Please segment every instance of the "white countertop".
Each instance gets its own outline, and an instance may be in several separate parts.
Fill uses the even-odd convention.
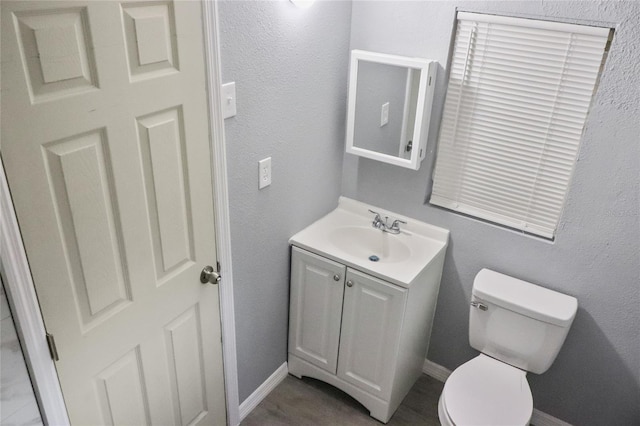
[[[338,207],[333,211],[290,238],[289,243],[403,287],[409,287],[413,281],[439,254],[446,249],[450,231],[344,197],[340,197]],[[408,223],[400,225],[401,233],[396,235],[372,228],[373,215],[369,209],[379,212],[382,217],[388,216],[391,224],[396,218]],[[372,255],[378,256],[379,260],[375,262],[368,259]]]

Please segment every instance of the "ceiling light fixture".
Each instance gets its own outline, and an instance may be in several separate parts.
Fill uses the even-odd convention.
[[[311,7],[315,0],[290,0],[295,6],[305,9]]]

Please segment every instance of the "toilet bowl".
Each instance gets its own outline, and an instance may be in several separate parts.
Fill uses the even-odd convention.
[[[528,425],[533,412],[533,398],[526,376],[527,372],[542,374],[551,366],[564,342],[577,310],[577,299],[488,269],[483,269],[477,274],[473,285],[469,324],[469,337],[471,346],[482,353],[455,369],[446,381],[438,406],[438,415],[441,423],[446,426],[515,426]]]
[[[455,369],[447,380],[442,394],[439,401],[438,412],[441,423],[445,426],[467,426],[474,425],[501,426],[521,426],[528,425],[533,411],[533,399],[526,377],[526,372],[482,354]]]

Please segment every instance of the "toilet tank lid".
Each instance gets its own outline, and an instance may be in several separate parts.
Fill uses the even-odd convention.
[[[474,281],[473,294],[477,297],[505,308],[538,320],[564,327],[569,327],[573,321],[576,313],[578,304],[576,298],[509,276],[485,268],[478,273]]]

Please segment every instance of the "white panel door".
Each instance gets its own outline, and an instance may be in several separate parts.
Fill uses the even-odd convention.
[[[345,266],[292,246],[289,334],[289,352],[311,363],[332,373],[336,374],[344,285]]]
[[[2,154],[47,331],[54,334],[60,358],[56,365],[71,422],[76,425],[173,425],[226,423],[223,380],[218,287],[199,283],[199,273],[207,264],[215,265],[216,256],[201,7],[200,1],[136,1],[2,2]]]
[[[368,392],[385,400],[389,399],[395,367],[407,290],[351,269],[347,269],[338,365],[338,376]]]

